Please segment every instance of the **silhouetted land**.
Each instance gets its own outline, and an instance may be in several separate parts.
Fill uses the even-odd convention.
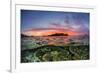
[[[60,33],[54,33],[56,34],[47,35],[50,36],[68,36],[68,34]]]

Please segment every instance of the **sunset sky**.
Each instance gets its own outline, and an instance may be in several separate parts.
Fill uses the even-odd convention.
[[[62,12],[56,11],[58,12],[52,11],[44,11],[28,10],[21,10],[21,33],[31,36],[46,36],[52,34],[58,33],[62,33],[70,35],[80,35],[89,34],[89,13],[68,12]]]

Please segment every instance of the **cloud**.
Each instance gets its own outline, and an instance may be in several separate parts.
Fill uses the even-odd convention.
[[[25,31],[42,31],[51,30],[55,30],[64,31],[68,31],[68,29],[66,28],[57,28],[53,27],[55,28],[35,28],[27,30]]]
[[[71,15],[66,15],[65,17],[61,22],[53,21],[49,23],[48,23],[46,27],[36,27],[38,28],[34,27],[36,28],[27,29],[24,33],[32,35],[38,35],[36,36],[44,35],[48,35],[54,33],[55,33],[58,32],[56,33],[60,32],[67,33],[71,35],[71,34],[76,35],[80,34],[78,35],[84,34],[88,34],[89,32],[89,28],[86,26],[89,25],[85,23],[83,19],[79,16]]]

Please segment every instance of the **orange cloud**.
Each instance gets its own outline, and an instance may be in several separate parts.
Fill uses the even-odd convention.
[[[24,34],[31,36],[46,36],[57,33],[62,33],[70,35],[78,35],[83,34],[78,32],[73,31],[63,30],[40,30],[42,31],[38,30],[40,31],[36,30],[35,31],[34,30],[28,31],[24,32]]]

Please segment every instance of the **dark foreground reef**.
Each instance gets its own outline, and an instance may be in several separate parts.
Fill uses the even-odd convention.
[[[36,62],[41,62],[56,61],[62,61],[77,60],[88,60],[89,58],[89,45],[85,45],[71,46],[60,46],[48,45],[44,45],[46,46],[42,46],[37,48],[24,50],[21,51],[21,63]]]

